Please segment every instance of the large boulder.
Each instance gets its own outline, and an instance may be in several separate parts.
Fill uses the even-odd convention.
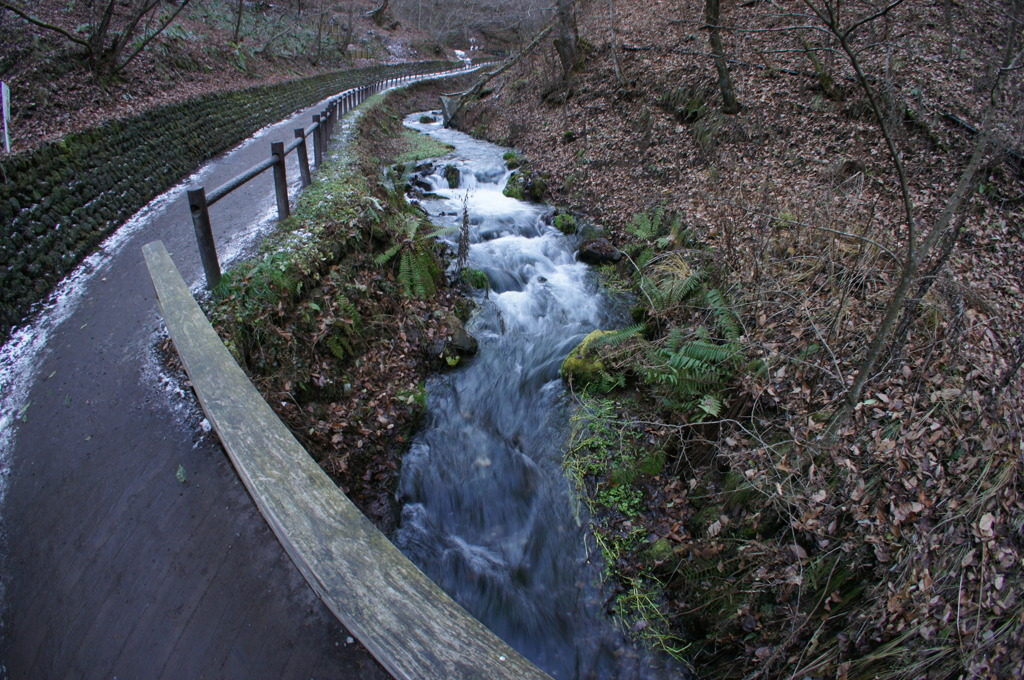
[[[618,262],[622,257],[622,252],[617,249],[606,238],[597,238],[585,241],[580,244],[577,255],[579,261],[592,265],[600,265]]]

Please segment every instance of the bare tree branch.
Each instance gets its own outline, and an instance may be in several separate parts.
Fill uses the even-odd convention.
[[[130,64],[148,45],[154,38],[165,30],[177,17],[183,9],[190,4],[191,0],[182,0],[182,2],[170,16],[156,30],[143,40],[139,46],[122,62],[113,69],[115,73],[120,72]]]
[[[27,22],[38,27],[58,33],[70,41],[87,48],[91,47],[89,41],[78,37],[58,26],[49,24],[30,15],[28,13],[4,0],[0,0],[0,9],[6,9],[17,15]]]

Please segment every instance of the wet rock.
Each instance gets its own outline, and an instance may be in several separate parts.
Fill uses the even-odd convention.
[[[561,212],[557,212],[553,217],[553,225],[564,234],[569,235],[577,234],[579,228],[576,217],[573,214]]]
[[[454,189],[458,188],[460,186],[461,178],[461,173],[458,167],[450,164],[445,167],[444,176],[448,184],[449,188]]]
[[[432,355],[444,360],[448,366],[454,366],[458,364],[462,357],[476,355],[479,349],[478,342],[472,335],[467,332],[462,322],[453,314],[448,314],[441,319],[443,337],[434,341],[430,350]]]
[[[429,193],[433,191],[434,187],[419,175],[414,175],[409,178],[409,184],[416,189],[424,193]]]
[[[611,244],[611,242],[604,238],[598,238],[585,241],[580,245],[577,255],[579,261],[593,265],[599,265],[619,262],[622,257],[622,253]]]
[[[596,330],[587,335],[584,339],[564,360],[560,370],[562,377],[574,386],[580,387],[601,381],[607,375],[603,361],[594,347],[594,342],[604,336],[614,333],[614,331]]]
[[[460,111],[460,105],[461,97],[456,95],[441,95],[440,100],[443,122],[446,127],[458,127],[458,118]]]
[[[545,177],[524,167],[513,173],[503,191],[503,195],[525,201],[541,202],[545,199],[548,189],[547,181]]]

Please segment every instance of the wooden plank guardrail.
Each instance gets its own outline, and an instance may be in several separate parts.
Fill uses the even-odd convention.
[[[393,87],[424,80],[470,72],[482,66],[477,65],[426,74],[409,75],[385,79],[360,87],[347,90],[329,99],[326,108],[319,114],[314,115],[312,126],[294,130],[295,140],[286,146],[281,142],[272,142],[270,156],[209,193],[202,187],[192,187],[187,190],[187,196],[208,288],[213,289],[221,280],[221,271],[214,241],[209,213],[209,207],[267,170],[273,168],[275,192],[279,219],[283,219],[290,214],[285,166],[287,155],[296,149],[302,186],[309,186],[311,175],[306,143],[306,138],[312,135],[315,167],[319,167],[322,163],[337,120],[373,95]]]
[[[488,630],[431,581],[372,525],[317,465],[256,390],[221,341],[195,301],[161,241],[148,243],[143,250],[163,317],[203,409],[255,503],[306,580],[349,631],[356,636],[396,679],[551,680],[548,676]]]

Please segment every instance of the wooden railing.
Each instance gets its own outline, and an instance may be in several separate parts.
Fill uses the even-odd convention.
[[[361,513],[308,454],[250,382],[205,317],[162,243],[156,240],[143,248],[162,314],[200,404],[258,508],[311,587],[342,622],[396,679],[552,680],[548,676],[495,635],[430,580]]]
[[[275,194],[279,219],[285,219],[290,213],[286,167],[287,154],[296,151],[301,185],[304,189],[311,181],[311,167],[308,150],[307,138],[312,138],[314,168],[321,166],[335,126],[340,117],[357,107],[369,97],[388,89],[418,81],[467,73],[482,67],[475,65],[426,74],[408,75],[385,79],[368,85],[347,90],[331,98],[322,112],[313,116],[310,127],[294,129],[294,140],[286,145],[280,141],[271,143],[271,156],[208,193],[203,186],[187,189],[188,202],[208,289],[215,287],[221,279],[221,270],[212,230],[209,208],[226,196],[269,169],[273,169]]]

